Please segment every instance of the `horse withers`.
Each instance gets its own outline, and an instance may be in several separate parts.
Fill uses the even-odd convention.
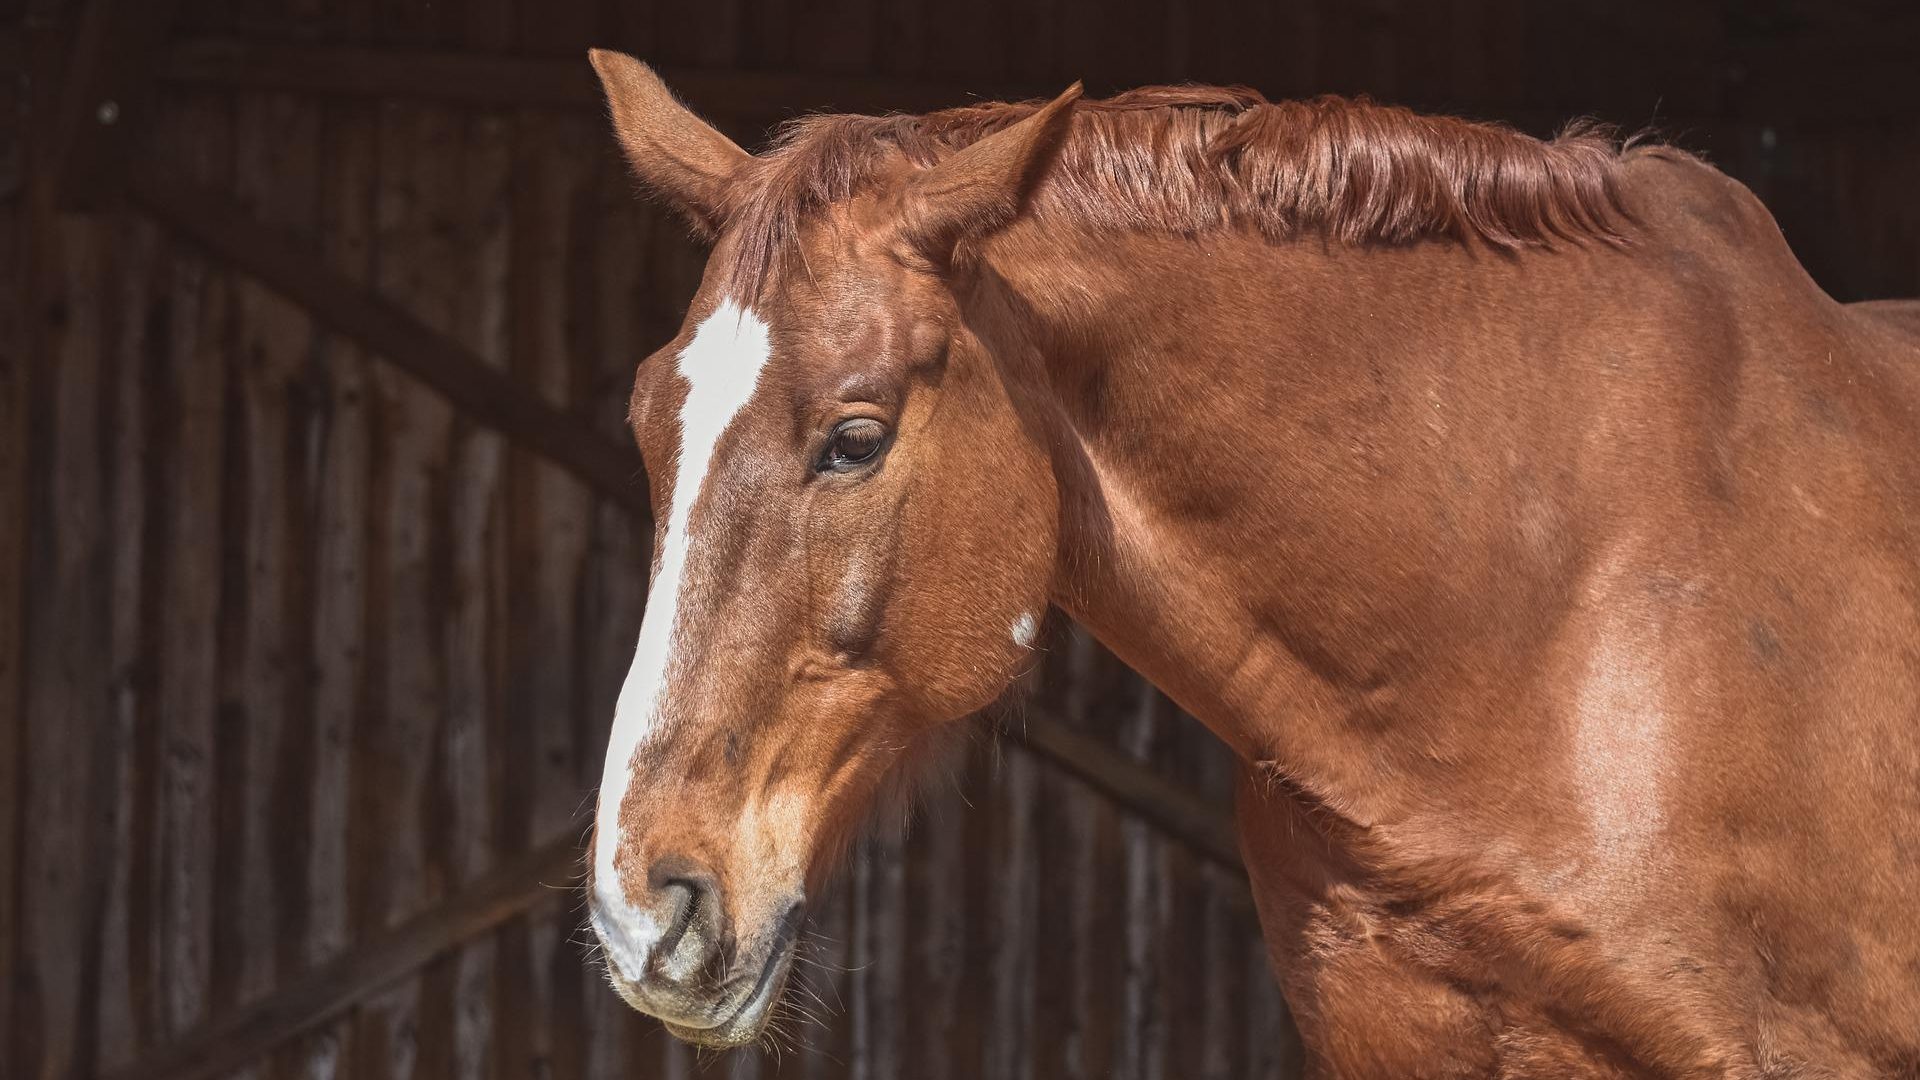
[[[1920,1067],[1920,333],[1899,309],[1844,308],[1813,286],[1751,194],[1686,153],[1577,130],[1545,143],[1499,128],[1336,99],[1270,104],[1248,91],[1183,88],[895,117],[809,116],[755,158],[692,115],[637,60],[595,52],[617,134],[636,175],[713,243],[682,333],[639,366],[630,409],[657,517],[652,592],[613,728],[593,838],[591,910],[616,990],[686,1039],[718,1046],[753,1040],[781,994],[805,909],[873,807],[1017,674],[1048,605],[1060,607],[1207,725],[1243,763],[1236,811],[1268,949],[1319,1077],[1901,1076]]]

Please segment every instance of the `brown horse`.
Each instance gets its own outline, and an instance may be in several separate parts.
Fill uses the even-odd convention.
[[[714,242],[682,334],[640,365],[630,409],[658,517],[652,597],[620,700],[598,808],[591,907],[618,992],[689,1040],[725,1046],[753,1039],[782,989],[803,909],[877,799],[1016,675],[1047,606],[1058,605],[1205,723],[1243,762],[1238,821],[1271,958],[1320,1077],[1920,1076],[1920,340],[1906,314],[1838,306],[1808,279],[1751,193],[1685,153],[1576,132],[1545,143],[1503,129],[1341,100],[1270,104],[1243,90],[1147,89],[1102,102],[988,105],[917,117],[812,116],[756,159],[693,116],[636,60],[593,54],[632,169]]]

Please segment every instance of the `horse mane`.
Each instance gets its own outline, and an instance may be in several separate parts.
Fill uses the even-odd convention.
[[[1106,230],[1152,230],[1193,236],[1220,229],[1248,230],[1275,241],[1316,234],[1336,243],[1402,245],[1430,238],[1477,239],[1504,251],[1588,240],[1623,243],[1618,175],[1626,149],[1609,127],[1581,120],[1546,142],[1506,127],[1334,96],[1272,103],[1248,87],[1160,86],[1077,103],[1057,158],[1031,197],[1027,211]],[[737,286],[751,297],[811,214],[870,189],[896,154],[922,169],[1030,115],[1045,102],[987,103],[919,115],[816,114],[789,121],[734,190],[725,220],[740,237],[732,270]]]

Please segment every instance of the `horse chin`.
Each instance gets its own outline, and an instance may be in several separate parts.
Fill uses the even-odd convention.
[[[757,1040],[770,1022],[774,1005],[780,998],[789,974],[793,950],[790,944],[776,955],[769,957],[765,971],[745,1000],[725,1019],[710,1027],[688,1027],[663,1018],[663,1024],[671,1035],[685,1042],[709,1048],[724,1049],[748,1044]]]

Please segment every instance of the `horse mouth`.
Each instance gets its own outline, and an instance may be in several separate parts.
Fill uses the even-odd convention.
[[[795,938],[791,932],[784,932],[770,950],[756,980],[736,1006],[722,1019],[711,1026],[693,1027],[662,1018],[668,1033],[685,1042],[712,1048],[726,1048],[740,1046],[757,1040],[766,1027],[787,980],[794,952]]]

